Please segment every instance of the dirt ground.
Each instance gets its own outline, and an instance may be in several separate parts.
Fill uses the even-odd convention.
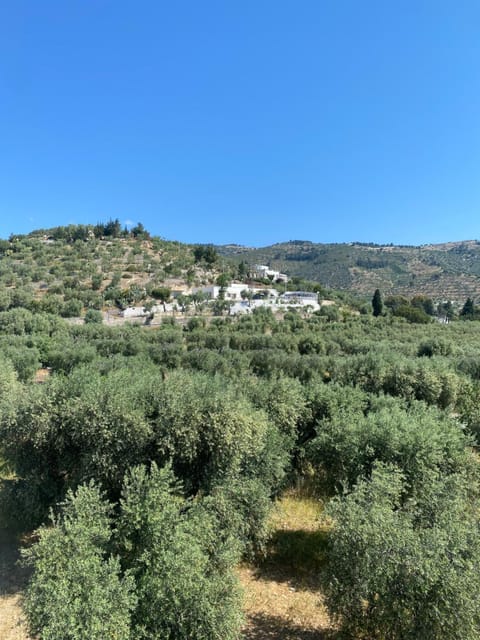
[[[238,574],[244,590],[246,622],[243,633],[243,640],[334,640],[336,633],[324,605],[321,592],[322,570],[326,537],[326,531],[319,523],[322,506],[319,501],[312,498],[291,494],[285,496],[279,501],[271,519],[272,538],[264,561],[251,565],[244,565],[239,568]]]
[[[18,541],[0,530],[0,640],[32,640],[27,633],[26,626],[23,619],[21,607],[21,595],[27,579],[27,574],[25,570],[18,566]]]
[[[306,585],[301,585],[294,580],[288,579],[284,581],[277,575],[263,575],[253,568],[249,567],[242,567],[239,571],[239,576],[245,592],[245,602],[244,609],[247,620],[243,633],[244,640],[327,640],[332,638],[332,631],[328,615],[322,603],[321,595]]]

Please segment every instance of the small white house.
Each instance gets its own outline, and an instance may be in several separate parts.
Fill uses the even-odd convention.
[[[254,265],[253,269],[254,273],[257,278],[269,279],[275,282],[288,282],[288,276],[278,271],[272,269],[267,265]]]
[[[147,310],[143,307],[135,307],[131,306],[126,308],[121,312],[121,316],[125,318],[143,317],[147,315]]]
[[[241,292],[249,289],[248,285],[241,283],[232,283],[227,287],[223,288],[224,294],[224,298],[227,300],[242,300]],[[209,299],[214,300],[218,299],[220,295],[221,287],[217,285],[210,285],[194,289],[194,293],[203,292]]]

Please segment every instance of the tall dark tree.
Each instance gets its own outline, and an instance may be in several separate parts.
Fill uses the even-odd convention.
[[[147,240],[150,236],[149,232],[147,231],[142,223],[139,223],[133,227],[130,231],[130,233],[133,237]]]
[[[460,313],[460,316],[467,318],[473,318],[475,315],[475,306],[473,300],[469,297],[468,297]]]
[[[381,315],[383,311],[383,302],[381,294],[379,289],[376,289],[373,296],[372,303],[373,314],[376,318],[377,317]]]
[[[215,249],[212,245],[197,245],[194,249],[194,254],[195,262],[199,262],[204,261],[207,265],[211,266],[216,263],[218,259],[218,255]]]

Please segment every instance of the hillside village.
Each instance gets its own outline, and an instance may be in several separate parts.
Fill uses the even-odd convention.
[[[268,308],[274,311],[284,311],[290,308],[311,312],[319,310],[323,304],[327,306],[333,302],[326,300],[319,302],[318,293],[303,291],[285,291],[281,294],[277,289],[255,283],[254,279],[264,280],[269,279],[277,283],[288,283],[288,276],[272,269],[266,265],[254,265],[251,274],[252,278],[247,282],[233,282],[225,285],[213,284],[190,288],[186,288],[172,292],[172,301],[149,306],[128,306],[120,312],[121,317],[128,318],[149,317],[152,321],[155,316],[180,311],[185,311],[190,301],[201,302],[205,306],[219,308],[219,300],[228,314],[233,316],[247,314],[258,308]]]
[[[86,315],[100,314],[106,324],[116,324],[127,321],[155,324],[167,315],[181,317],[200,314],[213,316],[226,315],[232,316],[248,314],[259,308],[270,308],[274,313],[296,308],[306,313],[317,311],[329,301],[320,303],[316,292],[321,288],[273,268],[269,265],[243,262],[238,265],[228,258],[222,257],[212,245],[188,245],[151,236],[141,223],[129,230],[122,229],[118,219],[95,225],[77,225],[34,231],[27,235],[13,235],[7,240],[0,240],[0,311],[18,307],[58,314],[74,324],[82,323]]]

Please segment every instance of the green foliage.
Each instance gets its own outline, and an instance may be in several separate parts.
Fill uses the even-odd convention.
[[[216,519],[221,537],[226,537],[234,540],[243,557],[250,559],[264,556],[270,532],[267,520],[272,508],[271,489],[265,482],[266,478],[244,477],[231,477],[224,479],[222,483],[212,489],[210,496],[204,500],[203,505]],[[277,480],[270,475],[267,480]]]
[[[133,578],[129,575],[122,576],[119,558],[109,555],[108,548],[111,536],[111,506],[102,499],[99,490],[91,485],[78,488],[77,494],[69,493],[58,518],[51,516],[51,526],[39,529],[39,541],[25,552],[25,560],[34,570],[25,598],[25,610],[32,634],[41,634],[42,640],[103,640],[108,637],[117,640],[130,640],[130,619],[136,603]]]
[[[229,286],[231,281],[231,277],[228,273],[223,273],[218,276],[216,280],[216,284],[222,288],[225,288]]]
[[[469,297],[466,301],[460,313],[460,317],[463,319],[471,320],[476,318],[477,312],[473,300]]]
[[[124,473],[128,467],[142,460],[143,452],[151,441],[151,428],[147,422],[138,400],[140,393],[137,380],[127,371],[114,371],[103,377],[95,366],[75,369],[68,378],[54,377],[40,387],[32,388],[17,408],[14,420],[2,423],[0,431],[6,456],[18,475],[26,479],[34,486],[40,484],[43,488],[44,509],[64,495],[69,486],[73,488],[86,479],[92,478],[102,483],[112,496],[118,495]]]
[[[103,317],[101,312],[97,310],[93,309],[88,309],[85,315],[85,316],[84,320],[85,324],[102,324],[103,322]]]
[[[399,295],[391,295],[386,297],[384,303],[387,308],[395,315],[398,309],[402,307],[409,306],[409,301],[405,296]]]
[[[384,393],[394,396],[398,396],[409,400],[414,399],[421,400],[433,405],[445,408],[454,404],[460,384],[458,377],[455,372],[448,368],[442,360],[434,359],[429,360],[425,359],[417,360],[396,355],[391,352],[375,355],[371,353],[355,355],[347,358],[343,358],[340,362],[332,364],[330,373],[333,379],[343,384],[348,384],[357,386],[364,390],[374,393]]]
[[[100,289],[103,281],[103,277],[102,274],[96,273],[92,276],[91,281],[92,285],[92,289],[96,291]]]
[[[4,348],[3,353],[13,364],[19,379],[24,382],[31,380],[36,371],[41,367],[39,351],[35,348],[29,347],[25,345],[17,345],[14,343]]]
[[[463,385],[460,394],[458,405],[458,409],[460,418],[465,425],[469,433],[473,435],[478,446],[480,439],[480,385],[477,379],[475,381]]]
[[[423,481],[424,476],[433,470],[446,474],[461,470],[466,462],[465,447],[469,442],[457,423],[436,411],[420,406],[414,406],[407,411],[400,404],[384,399],[377,410],[372,410],[365,416],[359,412],[355,412],[347,405],[335,413],[333,417],[321,420],[317,427],[317,435],[307,447],[307,459],[317,467],[330,491],[340,487],[347,488],[353,486],[359,477],[370,475],[374,466],[379,462],[395,464],[402,470],[411,486],[415,487]]]
[[[227,474],[238,475],[248,459],[258,457],[267,445],[265,440],[268,424],[264,412],[255,409],[237,390],[220,377],[216,378],[198,373],[190,374],[175,370],[167,377],[163,385],[151,389],[151,396],[148,403],[153,428],[157,442],[157,450],[163,460],[171,459],[176,475],[184,481],[188,490],[207,489]]]
[[[444,316],[448,320],[452,320],[455,316],[455,312],[451,301],[449,300],[444,302],[440,302],[437,307],[437,311],[439,316]]]
[[[81,314],[83,306],[82,301],[78,299],[73,298],[65,302],[61,311],[61,315],[64,317],[79,317]]]
[[[469,493],[462,492],[462,477],[477,467],[471,436],[480,434],[478,322],[412,323],[396,316],[402,308],[430,319],[425,293],[385,299],[386,315],[352,315],[349,295],[336,296],[336,304],[308,317],[288,310],[282,318],[263,308],[242,317],[167,317],[149,327],[65,323],[58,314],[70,315],[80,305],[90,310],[140,297],[147,306],[171,296],[164,272],[186,274],[200,281],[208,265],[203,257],[193,267],[193,248],[155,238],[147,242],[124,231],[101,240],[92,237],[93,229],[71,228],[43,236],[14,238],[0,261],[0,451],[5,476],[0,491],[1,522],[27,529],[44,521],[49,507],[66,499],[64,510],[40,535],[36,590],[35,628],[47,638],[50,623],[60,639],[63,631],[49,607],[60,601],[54,582],[73,593],[73,582],[90,585],[80,572],[89,570],[108,595],[135,577],[135,608],[125,607],[130,638],[234,638],[238,630],[238,603],[231,568],[241,554],[252,557],[264,552],[268,538],[267,517],[275,496],[307,475],[312,491],[344,495],[333,503],[340,532],[345,505],[360,504],[361,487],[400,486],[388,500],[369,494],[378,504],[363,509],[365,519],[356,521],[362,539],[350,533],[351,554],[346,546],[332,556],[348,588],[331,607],[348,621],[348,600],[360,634],[397,638],[430,638],[418,621],[427,619],[427,595],[445,629],[445,637],[455,637],[452,603],[460,592],[462,580],[476,590],[465,560],[478,561],[457,542],[463,534],[453,505],[441,497],[449,491],[465,514],[465,527],[476,526],[477,508],[474,480]],[[100,511],[105,508],[108,535],[95,539],[96,516],[79,516],[72,505],[82,496],[83,513],[90,513],[96,491]],[[92,612],[114,618],[119,611],[92,589]],[[202,308],[202,295],[177,300],[192,315]],[[69,534],[79,530],[78,563],[58,559],[74,552]],[[379,274],[390,258],[371,255],[372,266]],[[121,276],[130,264],[135,271],[127,290]],[[349,582],[348,568],[357,566],[360,576],[374,576]],[[418,617],[411,607],[412,598],[403,595],[411,588],[419,602]],[[48,368],[40,385],[31,381],[38,367]],[[400,569],[402,539],[411,564]],[[93,486],[81,486],[91,480],[105,492],[113,511]],[[420,566],[425,575],[410,577],[411,566]],[[462,613],[457,628],[470,634]],[[224,315],[229,305],[220,300],[216,311]],[[437,557],[435,538],[449,563]],[[86,635],[85,621],[71,627]],[[354,306],[370,306],[370,294]],[[451,529],[441,520],[443,512],[452,521]],[[76,602],[67,614],[80,615]],[[37,269],[38,287],[29,281]],[[38,617],[43,606],[51,619]],[[395,471],[381,471],[385,465],[395,465]],[[429,543],[432,566],[425,560]],[[465,607],[475,617],[469,598]],[[400,630],[401,611],[407,626]],[[295,244],[299,258],[305,247]]]
[[[174,495],[177,489],[170,469],[159,469],[154,464],[148,473],[145,467],[135,467],[127,477],[121,497],[121,513],[118,525],[117,543],[125,565],[135,578],[138,604],[134,617],[134,637],[139,640],[155,640],[162,637],[178,640],[207,640],[214,638],[233,640],[238,637],[241,620],[241,604],[238,585],[231,569],[237,555],[228,540],[218,543],[221,538],[216,519],[200,506],[190,505]]]
[[[383,311],[383,302],[381,294],[379,289],[376,289],[373,296],[372,303],[373,314],[376,318],[377,317],[381,315]]]
[[[423,311],[428,315],[432,316],[435,315],[435,310],[434,305],[432,299],[427,296],[423,295],[418,295],[413,297],[411,301],[411,305]]]
[[[212,266],[218,261],[218,255],[215,249],[212,245],[196,245],[193,252],[194,254],[195,262],[199,262],[204,261],[207,265]]]
[[[167,287],[153,287],[149,292],[151,296],[162,303],[166,303],[170,299],[171,295],[171,289]]]
[[[130,233],[133,237],[138,238],[145,240],[149,239],[150,235],[148,231],[147,231],[142,223],[137,223],[137,225],[133,226],[130,231]]]
[[[453,353],[453,348],[452,343],[441,338],[433,338],[423,342],[419,346],[417,356],[424,356],[431,357],[437,355],[445,356],[449,356]]]
[[[394,312],[396,316],[404,318],[410,322],[414,323],[423,324],[427,324],[431,321],[429,317],[424,310],[410,305],[400,305]]]
[[[403,475],[394,467],[377,465],[370,480],[361,481],[351,494],[333,501],[328,511],[334,522],[329,553],[327,604],[330,610],[340,621],[348,637],[378,639],[389,638],[393,640],[441,640],[474,640],[480,635],[480,607],[478,596],[480,585],[480,543],[478,518],[471,504],[470,482],[462,476],[441,477],[435,473],[430,474],[412,499],[404,499],[409,488]]]

